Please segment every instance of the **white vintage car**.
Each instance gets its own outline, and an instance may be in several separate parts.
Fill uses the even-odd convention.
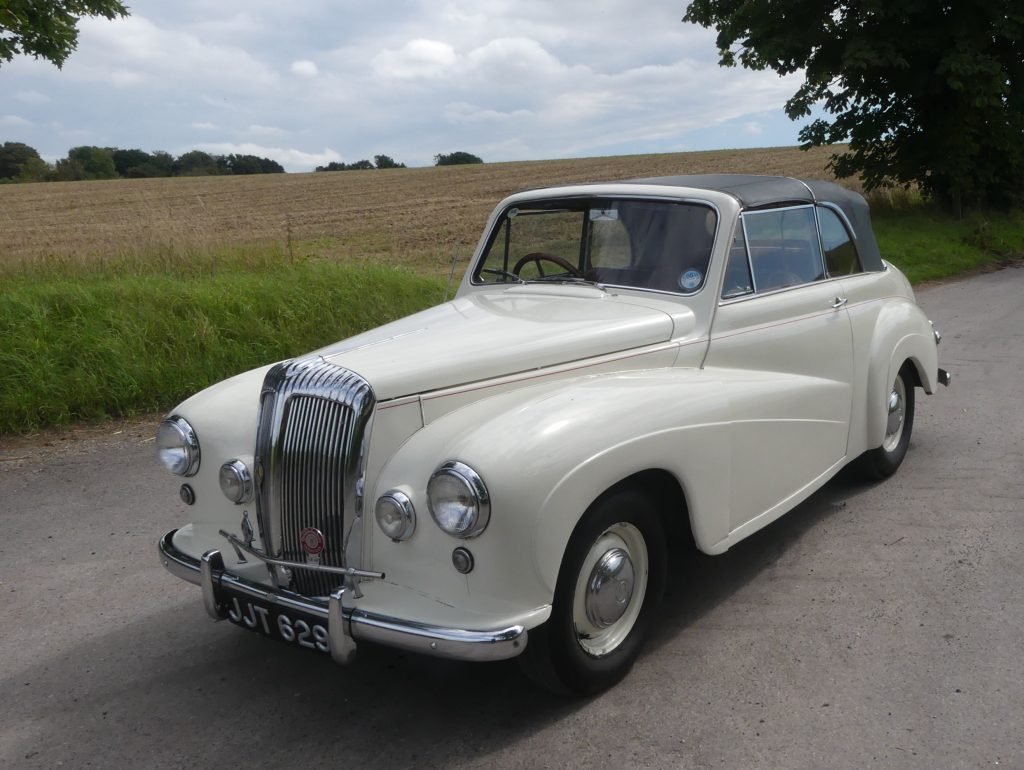
[[[906,277],[881,259],[863,197],[830,183],[777,177],[708,174],[534,190],[511,196],[496,206],[454,300],[301,357],[238,375],[194,396],[173,410],[157,431],[158,455],[169,471],[183,477],[181,499],[193,509],[192,522],[167,533],[159,542],[160,560],[174,574],[199,586],[209,615],[348,663],[362,641],[463,660],[521,659],[528,674],[555,689],[583,695],[611,685],[628,671],[656,619],[668,559],[691,543],[706,554],[719,554],[799,504],[854,459],[874,478],[893,474],[909,448],[917,387],[930,394],[950,376],[936,365],[939,337],[916,304]]]

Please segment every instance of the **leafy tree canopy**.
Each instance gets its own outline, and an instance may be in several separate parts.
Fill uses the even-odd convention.
[[[76,178],[85,179],[108,179],[117,178],[118,174],[114,162],[112,149],[92,146],[79,146],[69,150],[67,158],[80,166],[83,175]]]
[[[380,154],[374,156],[374,165],[376,169],[404,168],[406,167],[404,163],[399,163],[389,156]]]
[[[850,151],[833,157],[829,166],[842,178],[860,173],[868,190],[884,184],[920,185],[923,190],[959,210],[962,203],[1011,204],[1024,198],[1024,5],[1018,0],[978,0],[937,3],[926,0],[776,0],[770,3],[744,0],[692,0],[683,20],[716,29],[721,65],[774,70],[782,75],[804,70],[804,83],[785,105],[790,119],[806,118],[819,102],[832,118],[814,120],[800,130],[800,140],[809,146],[848,142]]]
[[[109,20],[129,15],[125,5],[117,0],[3,0],[0,4],[0,59],[9,62],[19,53],[48,60],[60,68],[77,45],[78,37],[77,23],[82,16],[101,16]]]
[[[470,164],[480,164],[484,162],[480,157],[463,151],[458,151],[447,154],[439,154],[434,156],[435,165],[440,166]]]
[[[15,179],[19,177],[25,165],[32,160],[41,160],[37,151],[29,145],[19,142],[13,142],[7,141],[0,148],[0,179]]]
[[[315,172],[331,171],[366,170],[375,168],[373,162],[363,159],[349,164],[341,162],[330,162],[324,166],[319,166],[315,168]]]

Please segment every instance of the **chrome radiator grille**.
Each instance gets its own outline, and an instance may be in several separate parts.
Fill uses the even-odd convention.
[[[257,446],[258,482],[257,511],[264,541],[275,556],[291,561],[342,567],[354,566],[350,554],[358,561],[359,543],[354,543],[349,554],[345,551],[353,525],[362,512],[362,468],[369,437],[369,423],[376,402],[369,384],[357,374],[315,358],[277,364],[268,373],[264,382]],[[326,596],[341,583],[337,576],[312,570],[293,569],[288,587],[307,596]],[[324,550],[316,557],[310,557],[300,544],[300,533],[310,527],[323,534]],[[287,575],[277,574],[278,582],[287,582]]]

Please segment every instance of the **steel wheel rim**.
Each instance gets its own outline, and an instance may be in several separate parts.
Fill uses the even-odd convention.
[[[649,557],[645,540],[638,527],[625,522],[619,522],[606,529],[593,543],[584,560],[577,578],[573,604],[573,619],[575,638],[584,652],[593,657],[604,657],[620,647],[634,627],[639,616],[647,589],[649,570]]]
[[[902,376],[897,376],[887,400],[887,414],[886,433],[883,442],[883,449],[888,452],[894,451],[899,444],[902,436],[905,423],[906,409],[906,389]]]

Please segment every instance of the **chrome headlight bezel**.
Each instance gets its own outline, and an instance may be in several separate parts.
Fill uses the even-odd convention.
[[[221,465],[218,475],[218,479],[221,490],[227,499],[236,504],[246,503],[252,500],[254,489],[253,476],[247,464],[242,459],[232,459]],[[231,492],[231,483],[236,486],[237,491]]]
[[[411,499],[401,490],[393,489],[380,496],[374,505],[374,515],[378,526],[383,533],[394,542],[406,541],[414,533],[416,526],[416,518],[415,509]],[[397,513],[401,525],[400,529],[390,531],[382,521],[388,506],[390,506],[390,510]]]
[[[472,468],[464,463],[455,460],[445,462],[431,476],[427,486],[427,504],[432,517],[439,527],[449,535],[463,539],[470,539],[479,536],[486,528],[489,522],[491,509],[489,492],[481,476]],[[465,497],[471,501],[469,505],[463,504],[464,512],[453,517],[451,510],[439,510],[442,504],[452,504],[452,497],[445,498],[441,497],[440,483],[454,483],[464,491]]]
[[[189,477],[193,476],[198,472],[201,461],[201,453],[197,434],[189,423],[182,417],[176,415],[163,420],[160,424],[156,433],[156,446],[158,457],[166,469],[174,475]],[[181,452],[180,459],[173,459],[175,452]]]

